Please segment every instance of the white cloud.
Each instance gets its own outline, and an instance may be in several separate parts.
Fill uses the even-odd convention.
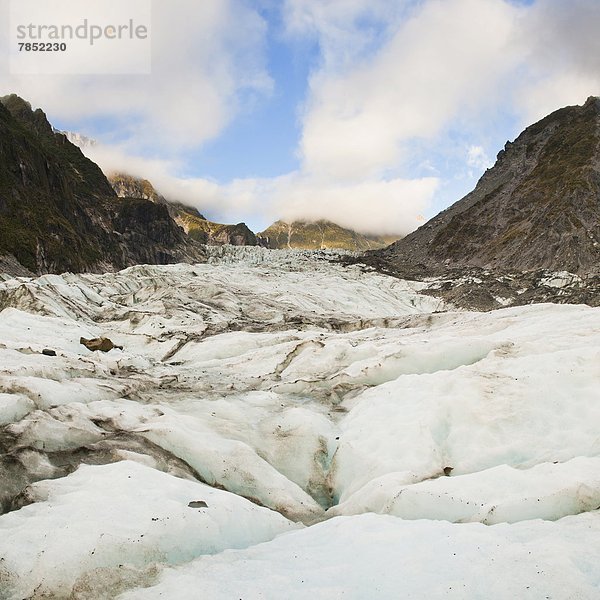
[[[358,179],[379,174],[400,164],[403,150],[411,139],[435,136],[458,115],[479,106],[498,93],[500,84],[516,63],[517,55],[510,42],[518,9],[498,0],[430,0],[401,24],[397,31],[375,55],[338,75],[327,70],[314,76],[304,124],[301,149],[306,168],[311,172],[330,173],[337,177]]]
[[[349,1],[287,0],[288,27],[291,32],[310,32],[318,37],[324,60],[312,77],[304,114],[300,150],[303,170],[309,177],[360,186],[360,181],[395,179],[409,163],[420,164],[411,155],[424,139],[442,155],[444,147],[452,155],[457,129],[466,140],[479,138],[478,129],[494,130],[493,118],[513,114],[520,128],[567,104],[582,103],[589,94],[600,94],[600,36],[596,35],[600,14],[599,0],[538,0],[532,7],[507,0],[439,0],[383,2],[376,0]],[[463,166],[483,170],[493,164],[484,147],[472,140]],[[384,203],[379,209],[393,218],[398,205]],[[379,29],[363,25],[381,20]],[[365,198],[364,212],[368,212],[369,200]],[[499,148],[486,149],[494,154]]]
[[[320,48],[323,68],[330,70],[351,67],[361,55],[378,48],[384,41],[389,30],[393,30],[410,7],[415,4],[415,0],[371,0],[367,2],[363,0],[285,0],[283,7],[284,21],[288,35],[301,38],[310,37],[316,38]]]
[[[151,36],[153,55],[151,75],[91,76],[3,76],[0,83],[5,90],[18,93],[57,118],[72,122],[104,118],[115,124],[114,129],[105,132],[105,141],[110,141],[111,134],[117,139],[127,138],[132,149],[160,149],[164,154],[181,152],[187,147],[196,147],[219,134],[237,113],[239,93],[248,90],[261,94],[270,94],[272,83],[265,69],[265,46],[266,24],[257,12],[247,7],[244,0],[160,0],[153,1]],[[4,13],[6,17],[7,0],[0,0]],[[109,59],[118,61],[120,56],[113,56]],[[55,18],[60,23],[60,13]]]
[[[300,173],[294,173],[281,178],[265,180],[238,180],[226,189],[234,197],[246,196],[250,202],[272,221],[279,218],[287,220],[304,219],[327,219],[342,225],[366,233],[407,234],[421,224],[423,215],[431,201],[438,184],[437,178],[374,180],[365,180],[359,183],[346,184],[312,179]]]
[[[467,165],[474,168],[482,171],[493,166],[494,162],[487,154],[483,147],[478,145],[473,145],[468,148],[467,153]]]
[[[596,0],[539,0],[524,13],[515,34],[515,42],[525,48],[521,79],[516,86],[515,103],[523,124],[530,124],[562,106],[580,104],[590,95],[600,95],[600,37],[597,32],[600,21],[600,3]]]
[[[201,178],[182,179],[170,175],[180,167],[177,163],[132,157],[122,150],[97,145],[86,149],[86,154],[100,165],[106,173],[121,171],[126,164],[126,171],[132,175],[150,180],[161,194],[172,200],[177,200],[196,207],[208,217],[228,222],[251,221],[265,227],[277,219],[328,219],[365,233],[406,234],[422,223],[424,214],[438,186],[438,179],[431,177],[418,179],[366,180],[358,184],[347,184],[313,179],[302,173],[296,172],[275,178],[253,179],[238,179],[224,185]]]
[[[507,0],[437,0],[384,2],[380,0],[286,0],[289,31],[317,35],[325,60],[311,78],[310,93],[305,109],[300,150],[306,171],[355,180],[384,173],[402,166],[414,140],[438,138],[443,145],[447,129],[459,121],[476,129],[483,117],[490,121],[499,110],[512,111],[520,120],[520,126],[531,123],[561,106],[583,102],[589,94],[600,94],[600,37],[596,31],[600,18],[599,0],[538,0],[530,6]]]

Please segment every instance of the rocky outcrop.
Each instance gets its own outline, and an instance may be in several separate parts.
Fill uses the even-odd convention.
[[[582,274],[598,271],[600,263],[600,98],[591,98],[582,106],[567,107],[553,113],[525,130],[513,143],[509,142],[499,154],[495,166],[483,175],[474,191],[405,238],[378,255],[397,270],[414,274],[443,272],[446,268],[467,267],[513,271],[544,269]]]
[[[191,238],[208,245],[256,246],[258,244],[256,235],[247,227],[245,223],[233,224],[225,224],[215,223],[198,217],[187,211],[181,211],[176,219],[178,223],[186,232]]]
[[[162,204],[167,204],[166,199],[160,194],[157,191],[151,183],[147,180],[131,176],[124,173],[113,173],[107,177],[116,195],[122,198],[139,198]]]
[[[313,222],[307,221],[299,221],[287,222],[279,220],[258,235],[260,245],[273,249],[293,249],[314,250],[337,249],[356,251],[372,250],[382,248],[397,240],[399,236],[384,236],[364,235],[350,229],[344,228],[330,221],[322,220]]]
[[[120,269],[140,262],[167,263],[203,259],[202,249],[186,237],[173,220],[166,209],[156,210],[156,205],[148,200],[124,201],[118,198],[102,171],[62,134],[54,131],[42,110],[33,110],[27,102],[15,95],[0,99],[0,262],[3,271],[15,274],[34,273],[100,271]]]
[[[213,245],[256,246],[257,242],[255,234],[243,223],[232,225],[217,223],[208,220],[196,209],[175,201],[168,200],[155,189],[150,181],[122,173],[111,174],[109,180],[118,196],[123,197],[132,197],[145,199],[165,206],[171,216],[190,238],[202,244]]]

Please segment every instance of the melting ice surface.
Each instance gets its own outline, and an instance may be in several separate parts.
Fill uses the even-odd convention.
[[[271,599],[513,598],[599,599],[600,587],[600,310],[582,306],[538,305],[483,313],[459,312],[422,293],[423,285],[337,265],[318,255],[257,249],[215,249],[207,265],[137,266],[117,274],[49,276],[0,282],[0,579],[0,598]],[[78,339],[106,336],[125,348],[105,354],[89,352]]]

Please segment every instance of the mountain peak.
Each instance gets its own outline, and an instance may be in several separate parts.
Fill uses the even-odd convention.
[[[110,173],[108,178],[116,194],[120,197],[127,198],[140,198],[159,203],[165,203],[166,199],[160,194],[159,194],[150,181],[121,172]]]
[[[571,106],[556,111],[529,127],[499,153],[496,164],[481,177],[474,191],[383,253],[384,257],[396,265],[436,272],[448,267],[472,266],[505,270],[528,270],[541,269],[564,270],[580,274],[597,270],[600,262],[600,98],[591,97],[583,106]]]
[[[362,234],[324,219],[313,221],[301,219],[289,222],[278,220],[258,235],[261,244],[274,249],[303,249],[307,250],[338,249],[356,251],[373,250],[384,247],[397,240],[399,236],[379,236]]]
[[[16,94],[15,93],[0,97],[0,102],[13,116],[17,116],[21,114],[31,114],[35,111],[33,111],[31,103],[25,100]]]
[[[29,102],[14,93],[0,98],[0,102],[15,119],[29,128],[34,130],[39,134],[44,134],[53,135],[53,129],[48,120],[45,113],[39,108],[34,110]]]

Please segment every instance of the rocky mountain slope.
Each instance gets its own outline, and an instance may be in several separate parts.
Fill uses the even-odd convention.
[[[14,95],[0,99],[0,260],[4,270],[11,272],[24,270],[35,273],[96,271],[120,269],[138,263],[169,263],[202,257],[201,248],[190,241],[172,219],[166,207],[141,199],[119,199],[101,170],[62,134],[55,132],[40,109],[33,111],[29,103]]]
[[[160,204],[168,204],[166,199],[160,194],[156,190],[148,180],[138,178],[122,173],[113,173],[108,175],[108,179],[115,193],[120,197],[124,198],[129,197],[142,198]]]
[[[525,130],[513,143],[509,142],[499,154],[495,166],[483,175],[474,191],[408,236],[377,255],[401,273],[426,274],[437,273],[448,268],[471,266],[487,269],[517,271],[545,269],[583,274],[598,272],[600,265],[600,98],[591,97],[583,106],[573,106],[560,109]]]
[[[178,223],[186,232],[191,238],[208,245],[256,246],[258,242],[254,233],[249,229],[245,223],[231,224],[226,224],[216,223],[205,219],[195,214],[192,208],[191,210],[181,210],[176,219]]]
[[[279,220],[258,235],[261,245],[273,249],[302,249],[306,250],[339,249],[354,251],[372,250],[382,248],[396,241],[399,237],[373,236],[361,234],[350,229],[344,228],[330,221],[322,220],[313,222],[301,221],[286,222]]]
[[[139,197],[166,206],[171,216],[186,233],[192,239],[203,244],[216,245],[253,246],[257,245],[257,239],[253,232],[243,223],[232,225],[212,222],[205,218],[198,210],[175,201],[169,200],[157,192],[153,185],[147,180],[138,178],[122,173],[116,173],[109,176],[109,180],[118,196],[123,197]]]

